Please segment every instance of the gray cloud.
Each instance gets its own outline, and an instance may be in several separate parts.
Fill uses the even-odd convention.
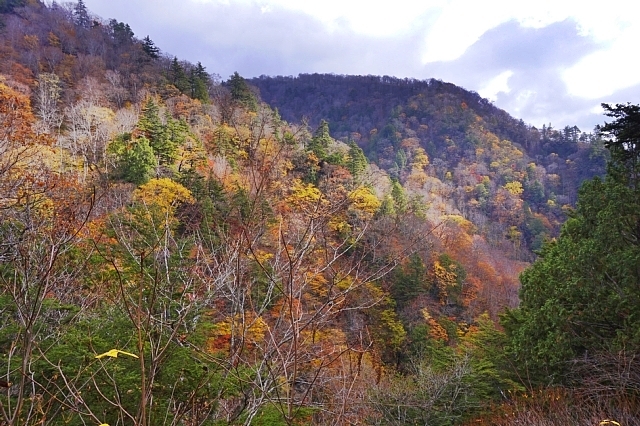
[[[444,63],[429,64],[425,70],[464,87],[479,90],[490,80],[505,71],[514,72],[508,81],[509,93],[502,92],[498,94],[495,104],[527,122],[537,126],[551,122],[555,127],[576,124],[584,130],[591,130],[595,124],[593,114],[589,112],[599,102],[571,96],[562,78],[562,72],[579,61],[584,56],[601,48],[588,37],[580,36],[575,22],[567,20],[538,29],[521,27],[517,22],[505,23],[487,32],[457,60]]]
[[[508,22],[488,31],[457,60],[423,65],[421,59],[426,33],[435,16],[421,16],[421,25],[414,25],[399,36],[391,38],[370,37],[355,33],[345,26],[331,32],[310,15],[274,7],[264,14],[256,5],[203,3],[161,2],[154,0],[84,0],[90,9],[105,18],[114,18],[129,23],[139,38],[149,35],[163,51],[193,62],[201,61],[210,72],[220,74],[224,80],[235,71],[246,77],[265,75],[296,75],[300,73],[372,74],[419,78],[438,78],[477,92],[503,71],[513,71],[508,83],[511,92],[498,94],[494,104],[529,123],[538,126],[550,122],[556,127],[576,124],[584,131],[603,121],[603,117],[591,111],[602,102],[640,102],[640,86],[621,91],[605,99],[587,100],[570,95],[561,77],[563,71],[578,62],[582,57],[601,48],[589,38],[579,35],[575,22],[568,20],[537,29],[521,27],[517,22]]]
[[[331,72],[341,74],[384,74],[404,76],[412,76],[420,67],[419,56],[423,35],[419,29],[401,38],[376,38],[359,35],[345,28],[330,32],[320,22],[305,14],[287,10],[274,8],[269,12],[263,13],[258,7],[238,4],[223,5],[217,4],[191,4],[187,9],[178,4],[168,4],[162,9],[154,0],[139,0],[134,3],[124,0],[86,0],[88,7],[104,17],[114,10],[120,11],[116,19],[129,23],[140,39],[148,34],[156,44],[165,51],[191,61],[201,61],[209,70],[225,77],[236,71],[245,76],[252,77],[262,75],[294,75],[307,72]]]

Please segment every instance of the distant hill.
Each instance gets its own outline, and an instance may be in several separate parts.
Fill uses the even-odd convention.
[[[582,132],[573,125],[557,131],[550,126],[538,129],[514,118],[477,94],[452,84],[433,79],[427,80],[402,79],[385,76],[348,76],[328,74],[303,74],[296,77],[262,77],[249,80],[259,91],[262,99],[278,111],[289,122],[306,122],[313,129],[326,119],[332,136],[345,142],[355,141],[364,151],[368,158],[406,186],[412,180],[412,190],[430,202],[442,202],[449,205],[449,209],[461,214],[487,232],[506,235],[511,228],[513,238],[520,235],[528,249],[538,249],[544,238],[555,235],[564,219],[564,211],[575,203],[579,186],[585,180],[605,173],[606,151],[597,135]],[[421,148],[427,154],[429,163],[418,185],[413,174],[412,162]]]
[[[476,114],[484,118],[488,129],[501,137],[527,144],[534,144],[538,138],[537,134],[521,120],[517,120],[476,93],[452,84],[433,79],[426,80],[404,79],[387,76],[357,76],[326,74],[302,74],[297,77],[272,77],[262,76],[248,81],[259,89],[263,100],[273,106],[278,108],[284,119],[296,123],[307,117],[311,126],[317,126],[322,118],[328,121],[332,124],[332,133],[339,138],[347,136],[349,132],[358,132],[365,137],[371,129],[385,124],[394,113],[399,113],[398,108],[405,106],[408,100],[416,96],[429,99],[431,108],[419,117],[424,124],[434,118],[436,110],[448,106],[458,106],[463,102]]]

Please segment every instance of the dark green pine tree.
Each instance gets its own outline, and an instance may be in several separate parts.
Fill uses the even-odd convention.
[[[108,152],[113,155],[116,161],[115,178],[140,185],[146,183],[152,176],[157,163],[156,157],[153,149],[150,145],[149,140],[144,136],[133,139],[131,133],[126,133],[117,136],[108,146]]]
[[[354,141],[349,143],[349,153],[348,151],[349,158],[347,166],[351,173],[354,177],[358,177],[361,173],[365,171],[368,165],[368,161],[362,150]]]
[[[640,105],[622,104],[618,104],[614,107],[607,104],[601,104],[608,116],[616,119],[614,122],[608,123],[598,129],[605,138],[609,136],[609,140],[605,144],[611,153],[612,161],[609,171],[615,178],[623,182],[627,182],[630,187],[638,188],[640,184]]]
[[[90,28],[91,22],[86,6],[83,1],[84,0],[79,0],[74,7],[74,13],[73,11],[75,23],[79,26],[83,28]]]
[[[132,43],[133,41],[134,34],[129,25],[123,22],[119,22],[115,19],[111,19],[109,23],[109,28],[110,26],[112,36],[116,44],[119,46]]]
[[[130,182],[140,185],[145,183],[152,177],[156,162],[154,152],[148,141],[144,136],[132,141],[131,148],[124,151],[121,159],[122,175],[124,180]]]
[[[408,209],[409,205],[409,201],[404,189],[397,179],[393,179],[391,187],[391,196],[394,203],[395,211],[400,214],[405,213]]]
[[[325,159],[328,154],[328,148],[332,141],[329,131],[329,126],[327,120],[322,120],[319,126],[316,130],[308,146],[307,145],[307,150],[312,152],[321,160]]]
[[[640,353],[640,189],[638,183],[638,164],[640,133],[640,107],[632,105],[604,107],[616,121],[604,125],[600,130],[613,138],[608,143],[611,159],[605,179],[596,178],[584,184],[580,191],[576,209],[564,225],[559,239],[543,246],[538,260],[521,275],[520,308],[507,312],[502,321],[510,338],[511,349],[516,362],[531,380],[546,383],[551,380],[562,381],[573,360],[597,359],[598,354],[614,355],[624,350],[628,353]]]
[[[255,96],[244,78],[240,76],[238,72],[234,72],[228,81],[227,84],[230,90],[232,102],[233,101],[252,111],[257,111],[257,100]]]
[[[137,125],[137,129],[149,140],[149,144],[153,150],[158,159],[159,164],[173,164],[177,148],[177,143],[171,139],[171,132],[168,131],[167,126],[162,123],[159,113],[159,107],[151,97],[143,107],[141,116]]]
[[[160,49],[157,47],[155,45],[148,35],[143,39],[142,46],[143,50],[150,58],[154,59],[158,59],[160,55]]]
[[[183,66],[178,61],[177,57],[174,58],[171,64],[169,79],[170,81],[181,93],[189,95],[191,90],[190,82],[188,77]]]
[[[191,93],[191,97],[194,99],[198,99],[205,103],[209,101],[209,94],[210,78],[203,65],[199,61],[194,69],[192,69],[190,77]]]
[[[397,310],[400,311],[404,308],[416,297],[421,293],[424,293],[429,290],[430,285],[427,278],[427,269],[419,255],[413,254],[409,259],[408,263],[400,268],[398,268],[394,274],[393,284],[390,290],[392,296],[396,303]]]

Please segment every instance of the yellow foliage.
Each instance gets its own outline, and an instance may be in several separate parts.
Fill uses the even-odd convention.
[[[353,287],[354,283],[354,280],[349,276],[345,276],[345,277],[337,282],[336,287],[341,291],[346,291]]]
[[[510,194],[514,196],[518,196],[522,194],[524,190],[521,183],[517,181],[513,181],[508,183],[504,185],[504,189],[506,189]]]
[[[419,147],[414,153],[413,158],[413,162],[412,160],[411,166],[413,170],[422,170],[425,166],[429,165],[429,159],[424,149]]]
[[[435,340],[447,341],[449,338],[447,331],[434,319],[432,318],[426,322],[429,324],[429,336]]]
[[[243,314],[244,316],[237,314],[233,317],[228,317],[222,322],[217,324],[215,334],[219,336],[232,335],[232,334],[241,335],[247,340],[252,343],[257,343],[262,341],[269,328],[268,324],[261,317],[257,316],[253,312],[248,311]]]
[[[467,233],[472,234],[476,229],[474,224],[470,221],[459,215],[453,214],[445,215],[441,216],[441,220],[451,223],[454,223]]]
[[[321,296],[326,296],[328,293],[328,282],[326,278],[321,274],[313,274],[309,279],[309,284],[312,290],[317,294]]]
[[[440,303],[444,305],[446,303],[448,296],[448,289],[456,285],[457,278],[457,274],[453,272],[442,266],[440,262],[436,260],[433,266],[433,272],[435,279],[435,284],[438,290],[439,297],[440,299]]]
[[[380,208],[381,204],[380,200],[379,200],[369,187],[361,186],[352,191],[349,195],[349,199],[352,204],[353,208],[368,215],[372,215]]]
[[[447,341],[449,337],[447,332],[430,314],[427,309],[428,308],[424,308],[420,311],[425,321],[429,327],[429,337],[436,340],[440,340]]]
[[[331,230],[342,234],[350,231],[351,227],[346,221],[339,217],[338,217],[333,216],[330,220],[327,225],[329,228]]]
[[[260,251],[259,249],[254,251],[252,256],[254,260],[260,264],[265,264],[266,262],[274,257],[275,256],[271,253],[261,250]]]
[[[427,321],[432,318],[427,308],[424,308],[420,311],[425,321]]]
[[[162,178],[160,179],[152,179],[147,183],[142,185],[135,190],[133,196],[135,200],[147,205],[155,205],[160,207],[166,214],[172,214],[179,203],[186,202],[193,202],[194,200],[189,190],[180,184],[168,178]]]
[[[311,183],[304,184],[300,179],[294,179],[292,186],[289,192],[291,194],[284,200],[291,206],[301,209],[310,208],[315,206],[324,201],[320,190]]]

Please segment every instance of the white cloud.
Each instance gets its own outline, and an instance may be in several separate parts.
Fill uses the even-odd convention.
[[[637,43],[640,38],[640,22],[636,23],[626,22],[617,26],[613,25],[611,30],[616,36],[607,42],[604,48],[586,56],[573,66],[563,72],[563,78],[571,94],[590,99],[594,99],[612,94],[617,91],[634,86],[640,82],[640,74],[638,70],[639,61],[637,55]],[[636,16],[640,15],[638,11]]]
[[[482,88],[477,91],[481,96],[490,100],[495,101],[499,93],[509,93],[510,89],[508,85],[508,80],[515,72],[508,70],[503,72],[491,80]]]
[[[593,121],[590,109],[605,97],[620,102],[640,102],[640,73],[635,72],[637,43],[640,38],[640,3],[636,0],[609,0],[606,4],[573,0],[396,0],[392,2],[351,0],[188,0],[181,2],[165,0],[84,0],[88,8],[106,18],[114,18],[128,22],[139,38],[149,35],[163,51],[194,62],[201,61],[209,71],[227,76],[236,70],[246,77],[262,75],[293,75],[307,72],[331,72],[343,74],[373,74],[420,78],[439,78],[478,92],[527,122],[573,120],[584,116]]]

